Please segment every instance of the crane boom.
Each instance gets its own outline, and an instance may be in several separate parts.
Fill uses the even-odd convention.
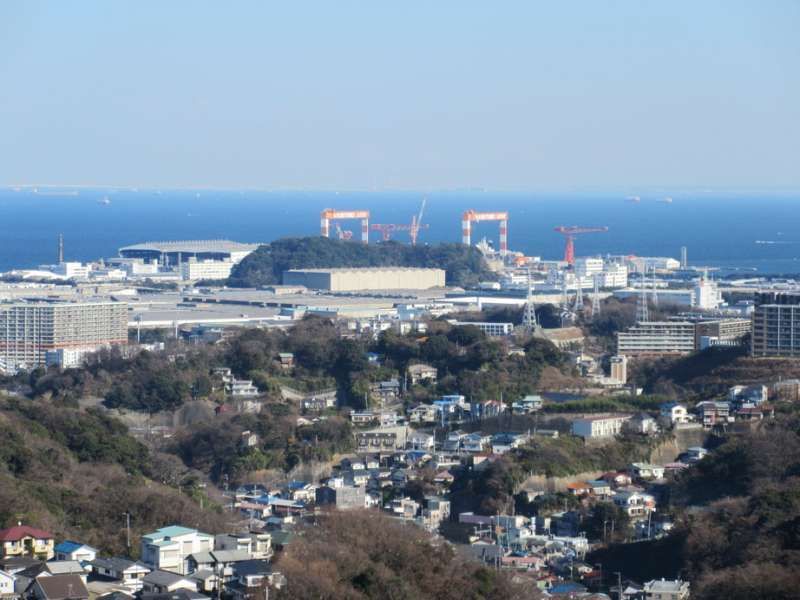
[[[576,235],[589,233],[608,232],[608,226],[593,227],[575,226],[559,226],[554,228],[554,231],[565,236],[566,242],[564,257],[564,261],[570,265],[574,264],[574,238]]]

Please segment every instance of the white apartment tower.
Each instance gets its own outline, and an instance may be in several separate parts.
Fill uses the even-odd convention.
[[[126,304],[113,302],[92,303],[30,303],[0,304],[0,361],[8,371],[33,368],[45,365],[48,353],[81,351],[86,352],[109,346],[127,343],[127,324],[128,312]]]

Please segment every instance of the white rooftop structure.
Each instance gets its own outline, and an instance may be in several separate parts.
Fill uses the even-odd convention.
[[[139,258],[175,264],[187,261],[191,258],[195,258],[199,260],[229,260],[236,263],[258,248],[260,244],[249,244],[226,240],[185,240],[183,241],[158,241],[148,242],[127,246],[119,249],[119,255],[124,258]]]

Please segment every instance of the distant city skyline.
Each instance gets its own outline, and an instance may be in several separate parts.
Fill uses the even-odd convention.
[[[306,3],[122,2],[78,1],[69,3],[8,1],[0,4],[0,106],[4,143],[0,145],[0,186],[39,184],[157,188],[366,190],[483,188],[497,190],[563,189],[668,190],[683,188],[800,189],[800,2],[778,1],[765,3],[713,1],[577,3],[416,1],[395,5],[351,1]]]

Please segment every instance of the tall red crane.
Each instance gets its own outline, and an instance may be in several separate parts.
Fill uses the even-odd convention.
[[[574,239],[576,235],[608,231],[608,227],[591,227],[569,226],[560,226],[553,229],[555,231],[565,236],[566,241],[564,257],[564,261],[570,265],[574,265]]]
[[[408,231],[410,239],[412,245],[416,245],[417,240],[420,229],[429,229],[429,224],[422,224],[422,219],[427,199],[423,199],[421,207],[418,215],[412,215],[412,219],[410,224],[404,224],[390,223],[386,224],[380,223],[375,223],[371,224],[370,229],[381,233],[383,241],[389,241],[394,231]]]

